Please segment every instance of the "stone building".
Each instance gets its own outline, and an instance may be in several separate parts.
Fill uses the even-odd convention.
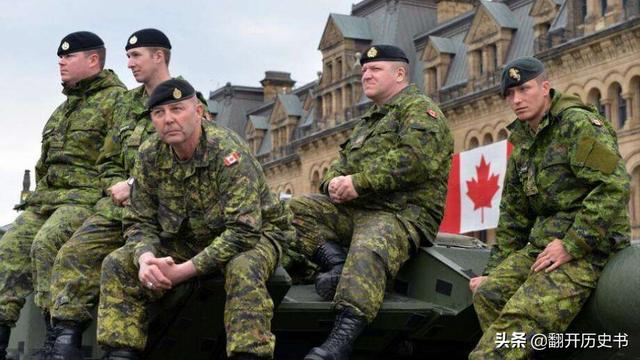
[[[267,71],[260,87],[237,86],[229,84],[210,93],[210,107],[218,121],[243,135],[263,165],[272,189],[278,192],[297,194],[315,191],[323,175],[360,115],[371,104],[362,92],[357,58],[370,44],[389,43],[402,47],[411,59],[411,80],[441,104],[454,135],[456,152],[502,140],[509,136],[505,126],[515,118],[498,94],[499,74],[505,63],[520,56],[534,55],[546,64],[552,84],[558,90],[579,95],[583,101],[593,104],[612,121],[618,133],[620,149],[632,178],[630,206],[634,238],[640,238],[640,61],[640,0],[506,0],[502,1],[366,0],[353,5],[350,15],[330,14],[318,44],[323,58],[318,80],[295,88],[289,73]],[[475,234],[490,241],[495,235],[490,231]]]

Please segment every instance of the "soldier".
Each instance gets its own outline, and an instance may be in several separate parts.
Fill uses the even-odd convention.
[[[96,206],[96,213],[87,219],[60,250],[55,262],[51,287],[53,307],[51,311],[55,338],[48,341],[53,347],[51,356],[56,360],[82,359],[81,347],[82,333],[92,319],[92,311],[98,302],[101,261],[111,252],[124,245],[122,230],[122,211],[124,204],[128,203],[133,179],[129,176],[140,145],[143,141],[155,132],[146,106],[149,96],[158,84],[171,78],[168,67],[171,53],[171,44],[165,34],[156,29],[143,29],[133,33],[127,40],[125,48],[128,59],[128,66],[132,71],[134,78],[143,85],[124,93],[114,114],[114,126],[105,141],[104,150],[98,161],[103,190],[105,195]]]
[[[124,216],[125,225],[130,225],[125,232],[126,245],[108,255],[103,262],[98,320],[98,342],[107,349],[107,359],[137,359],[146,344],[150,307],[173,288],[194,277],[223,271],[225,278],[226,301],[224,318],[227,335],[227,355],[234,359],[256,359],[273,357],[275,337],[270,331],[273,303],[266,289],[266,282],[278,263],[282,244],[287,244],[296,233],[290,223],[291,215],[269,190],[260,166],[241,139],[231,131],[209,122],[201,122],[204,107],[195,99],[195,91],[188,82],[174,78],[158,85],[149,99],[148,106],[158,136],[153,136],[142,145],[132,174],[135,179],[130,206]]]
[[[496,347],[496,335],[501,333],[508,337],[521,332],[528,341],[534,334],[562,333],[568,327],[596,286],[599,275],[612,254],[629,245],[630,229],[627,205],[629,201],[629,178],[618,150],[616,134],[610,123],[593,108],[585,105],[576,96],[564,94],[551,88],[542,63],[533,57],[519,58],[506,65],[502,73],[501,93],[518,118],[508,126],[514,149],[508,163],[497,233],[497,244],[493,248],[484,276],[472,278],[470,282],[474,304],[484,334],[469,359],[524,359],[532,356],[533,349],[528,344],[523,347]]]
[[[24,204],[25,211],[19,216],[0,242],[0,359],[4,359],[10,333],[10,327],[14,326],[27,296],[35,287],[35,301],[45,314],[48,332],[50,300],[49,289],[51,270],[57,251],[92,212],[92,208],[101,196],[100,185],[96,179],[98,174],[95,164],[106,134],[112,123],[113,110],[118,96],[126,90],[116,75],[110,70],[103,70],[106,52],[103,42],[98,36],[90,32],[82,31],[69,34],[61,40],[57,52],[64,94],[68,97],[54,112],[44,127],[41,154],[36,167],[36,189]]]
[[[339,160],[333,162],[319,187],[322,193],[292,199],[290,206],[294,214],[294,224],[298,233],[297,250],[314,260],[325,272],[320,274],[316,282],[317,292],[326,299],[332,299],[338,312],[333,328],[326,341],[319,347],[314,347],[304,359],[348,359],[353,343],[367,324],[375,318],[382,303],[387,280],[394,278],[401,265],[422,245],[428,245],[434,240],[443,214],[453,141],[444,116],[433,101],[418,91],[415,85],[409,85],[408,60],[402,49],[388,45],[377,45],[369,48],[361,58],[363,89],[374,104],[341,147]],[[342,249],[343,245],[349,247],[348,256]]]

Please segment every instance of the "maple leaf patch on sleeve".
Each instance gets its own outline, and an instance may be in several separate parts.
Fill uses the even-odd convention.
[[[231,153],[224,157],[224,165],[227,167],[231,166],[238,162],[240,160],[241,156],[239,152],[237,151],[235,151]]]
[[[471,181],[466,181],[468,189],[467,196],[471,199],[474,204],[474,210],[481,209],[481,221],[484,222],[484,208],[492,208],[492,200],[500,187],[498,184],[499,180],[499,175],[490,175],[490,164],[485,161],[484,156],[481,156],[481,161],[479,165],[474,168],[476,168],[477,180],[473,177]]]

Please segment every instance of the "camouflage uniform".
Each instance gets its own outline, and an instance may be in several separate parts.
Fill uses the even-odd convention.
[[[98,324],[98,341],[109,347],[142,350],[145,346],[151,305],[163,295],[145,288],[139,283],[137,258],[149,250],[158,257],[171,256],[179,263],[191,259],[200,275],[224,271],[227,296],[225,308],[225,322],[228,356],[240,352],[253,353],[260,356],[272,356],[276,340],[270,331],[273,303],[264,284],[275,268],[283,246],[296,234],[290,223],[292,215],[270,192],[259,164],[239,137],[230,131],[212,123],[202,123],[203,135],[191,160],[183,163],[176,160],[170,147],[154,135],[141,148],[133,173],[136,180],[132,194],[132,204],[125,212],[124,219],[125,225],[131,224],[125,232],[126,245],[107,256],[103,263]],[[237,155],[238,161],[228,160],[231,154]]]
[[[410,85],[381,107],[375,105],[363,116],[363,120],[355,127],[348,140],[341,146],[340,159],[333,162],[321,185],[322,194],[310,195],[292,200],[289,205],[294,213],[294,225],[299,233],[294,249],[311,258],[318,246],[327,241],[338,242],[350,248],[334,300],[337,309],[349,308],[369,321],[374,319],[382,303],[387,277],[393,278],[400,267],[420,244],[428,245],[435,237],[443,214],[453,141],[444,116],[429,98],[419,93],[415,86]],[[330,179],[341,175],[351,175],[359,197],[345,204],[334,204],[327,197]]]
[[[514,332],[524,332],[527,338],[536,333],[561,333],[567,328],[595,287],[602,268],[613,253],[629,244],[630,231],[627,205],[629,200],[629,177],[619,154],[615,132],[607,120],[572,96],[568,96],[551,90],[552,102],[550,110],[540,123],[537,133],[533,134],[526,123],[516,119],[508,128],[512,132],[509,139],[515,146],[508,164],[497,236],[497,245],[493,248],[486,271],[489,276],[479,287],[474,295],[474,304],[484,335],[469,359],[521,359],[531,355],[531,348],[496,348],[496,333],[505,333],[508,338]],[[530,269],[537,257],[554,238],[560,239],[573,260],[548,273],[544,271],[533,273]]]
[[[55,261],[51,284],[52,304],[51,314],[53,319],[81,322],[92,320],[92,310],[98,302],[101,261],[111,252],[124,245],[122,230],[122,207],[114,205],[110,197],[104,197],[96,205],[94,215],[90,216],[59,251]],[[98,160],[98,168],[104,191],[113,185],[128,178],[137,156],[139,146],[151,135],[155,133],[146,105],[149,96],[146,92],[144,86],[139,86],[123,95],[114,113],[114,125],[105,140],[103,151]],[[202,103],[203,98],[198,94]]]
[[[0,323],[11,326],[15,325],[26,296],[36,287],[36,304],[45,311],[50,307],[49,284],[51,270],[57,251],[73,232],[92,211],[92,207],[101,196],[101,188],[96,180],[98,173],[95,165],[104,137],[112,123],[113,109],[119,95],[126,89],[112,71],[104,70],[94,77],[80,81],[74,88],[64,88],[63,92],[68,99],[56,109],[44,127],[42,143],[41,156],[36,166],[36,188],[25,204],[26,209],[16,220],[13,228],[6,233],[0,243]]]
[[[125,243],[122,234],[122,207],[113,204],[110,197],[103,197],[95,207],[96,213],[87,219],[66,244],[58,252],[52,276],[51,290],[53,306],[50,313],[54,319],[83,322],[92,319],[91,311],[96,304],[99,293],[99,286],[101,259]],[[106,139],[102,154],[98,160],[98,167],[104,191],[116,183],[126,180],[134,164],[140,144],[155,131],[146,108],[147,94],[143,85],[126,93],[122,97],[114,113],[114,125]]]

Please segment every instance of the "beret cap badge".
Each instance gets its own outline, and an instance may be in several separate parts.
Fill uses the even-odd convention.
[[[509,76],[510,78],[515,80],[516,81],[520,81],[521,78],[519,70],[516,68],[513,68],[509,69]]]
[[[68,42],[66,42],[66,41],[61,44],[61,49],[64,50],[68,50],[70,46]]]
[[[129,38],[129,43],[132,45],[136,44],[138,40],[136,36],[134,35],[135,36],[131,36],[130,40]]]
[[[367,55],[370,58],[374,58],[378,53],[377,49],[374,47],[372,47],[368,50]]]
[[[176,99],[176,100],[181,98],[182,97],[182,93],[178,88],[174,88],[172,95],[173,95],[174,99]]]

